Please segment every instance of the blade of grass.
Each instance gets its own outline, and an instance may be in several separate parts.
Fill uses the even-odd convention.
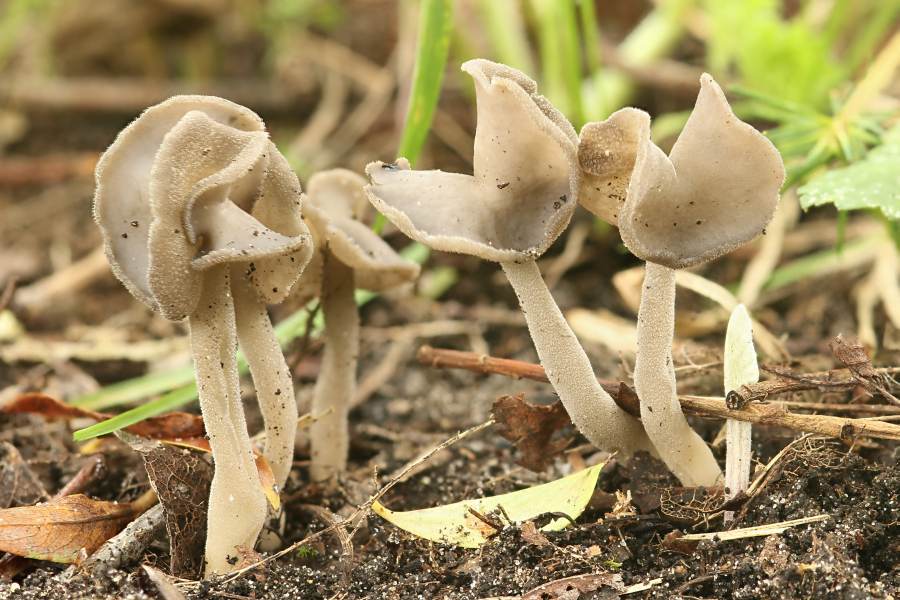
[[[406,118],[398,152],[398,156],[407,158],[414,165],[420,154],[430,129],[439,96],[450,44],[452,21],[452,0],[422,0],[420,7],[418,36],[412,84]],[[379,214],[372,225],[373,231],[380,234],[386,222],[386,217]]]
[[[536,72],[522,12],[521,0],[479,0],[478,5],[479,10],[483,17],[485,29],[491,42],[496,59],[500,62],[529,74]]]

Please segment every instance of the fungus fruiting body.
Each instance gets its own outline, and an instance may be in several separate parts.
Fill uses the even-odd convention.
[[[616,215],[623,242],[634,254],[647,262],[638,320],[638,349],[634,375],[635,388],[640,398],[642,423],[668,466],[686,486],[713,485],[722,474],[710,450],[686,422],[677,399],[675,374],[671,351],[674,328],[675,270],[703,263],[744,244],[763,233],[776,210],[785,173],[779,152],[763,135],[734,116],[721,89],[709,75],[703,75],[696,107],[668,157],[650,141],[649,117],[637,111],[621,116],[617,123],[629,130],[624,134],[613,129],[617,136],[640,140],[633,158],[623,152],[621,163],[634,162],[624,199],[616,198],[603,209]],[[604,130],[596,126],[582,142],[604,138]],[[597,154],[584,150],[584,155],[597,159]],[[581,163],[590,169],[590,162]]]
[[[295,175],[267,136],[260,118],[247,109],[216,97],[178,96],[149,109],[121,133],[97,165],[94,216],[102,231],[107,255],[116,275],[134,295],[170,320],[188,319],[201,408],[215,463],[208,513],[207,573],[229,571],[228,556],[237,556],[234,545],[253,546],[266,516],[266,501],[260,485],[243,413],[235,352],[237,342],[242,347],[255,382],[267,432],[265,455],[280,488],[290,471],[297,416],[291,377],[265,311],[265,304],[281,301],[312,255],[312,239],[300,216],[300,187]]]
[[[373,163],[365,169],[373,182],[367,189],[371,202],[408,236],[434,249],[469,254],[500,263],[516,292],[542,364],[574,423],[597,447],[618,452],[624,460],[639,449],[655,452],[639,421],[621,410],[598,384],[587,356],[543,282],[535,261],[565,229],[576,206],[582,181],[577,159],[577,136],[570,123],[544,97],[536,95],[537,85],[524,74],[512,68],[483,60],[472,60],[461,66],[475,82],[478,117],[474,154],[474,176],[431,171],[414,171],[404,158],[393,164]]]
[[[367,181],[360,175],[344,169],[334,169],[318,173],[309,180],[304,204],[305,217],[316,240],[316,260],[297,283],[308,294],[319,293],[325,328],[325,347],[321,369],[313,391],[312,414],[325,416],[317,420],[310,428],[311,462],[310,473],[313,480],[323,480],[346,469],[349,444],[348,413],[355,392],[359,329],[359,315],[354,293],[356,288],[380,291],[412,281],[419,275],[419,266],[403,259],[362,221],[367,208],[371,212],[364,190]]]

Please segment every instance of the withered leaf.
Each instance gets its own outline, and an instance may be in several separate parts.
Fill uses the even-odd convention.
[[[184,413],[171,413],[150,418],[125,428],[129,432],[136,435],[158,439],[173,439],[189,437],[202,437],[205,433],[202,417]],[[2,410],[7,413],[29,413],[40,414],[48,418],[78,418],[85,417],[100,421],[109,420],[113,415],[91,411],[70,405],[40,393],[26,393],[15,398]]]
[[[115,535],[133,519],[134,513],[131,503],[119,503],[92,500],[83,495],[72,495],[34,506],[12,508],[0,510],[0,550],[25,557],[64,563],[75,562],[81,550],[85,549],[89,556],[106,541]]]
[[[0,447],[0,508],[4,509],[13,506],[30,506],[41,500],[49,499],[49,496],[17,449],[7,442],[1,442]]]
[[[643,451],[637,451],[627,465],[619,465],[619,471],[624,478],[630,480],[625,489],[631,493],[632,504],[638,507],[643,515],[661,507],[660,493],[662,488],[671,487],[677,484],[667,467],[658,459]]]
[[[585,574],[565,578],[545,584],[534,589],[521,596],[521,600],[551,600],[569,598],[591,597],[600,600],[615,599],[620,597],[618,593],[626,590],[620,574],[602,573],[600,574]]]
[[[170,541],[170,568],[173,575],[180,577],[201,573],[201,563],[205,548],[207,505],[213,469],[201,456],[199,452],[155,441],[149,441],[124,434],[118,435],[142,455],[152,488],[156,491],[164,511],[167,531]]]
[[[869,394],[879,394],[894,404],[900,406],[900,401],[885,388],[883,378],[873,366],[865,351],[865,347],[855,334],[850,341],[845,342],[842,335],[838,335],[830,346],[835,357],[849,369],[865,388]]]
[[[504,395],[493,402],[491,410],[499,425],[495,431],[507,440],[521,452],[521,457],[514,463],[536,472],[545,472],[550,460],[565,449],[571,443],[572,438],[555,440],[551,441],[554,432],[572,424],[560,400],[550,407],[531,404],[526,401],[524,393],[513,396]]]
[[[143,591],[152,597],[158,598],[161,600],[185,600],[185,596],[169,579],[163,572],[148,564],[143,564],[138,571],[138,581]]]

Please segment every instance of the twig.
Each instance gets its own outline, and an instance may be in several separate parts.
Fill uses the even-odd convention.
[[[737,529],[726,531],[684,535],[678,538],[679,540],[692,541],[710,540],[717,538],[720,540],[734,540],[752,537],[759,537],[782,533],[788,528],[826,520],[831,516],[827,514],[823,514],[814,516],[771,524],[759,526]]]
[[[818,415],[791,413],[783,403],[751,404],[739,409],[729,409],[724,400],[691,396],[678,396],[684,412],[708,419],[730,419],[764,425],[820,434],[845,439],[864,435],[875,438],[900,440],[900,426],[883,422]],[[417,354],[419,361],[437,368],[461,368],[478,372],[493,373],[548,382],[543,366],[534,364],[458,351],[444,350],[423,346]],[[617,399],[619,395],[619,383],[597,378],[602,387]],[[805,389],[818,389],[823,383],[813,374]],[[796,391],[795,381],[791,380],[785,386],[787,391]],[[844,380],[842,384],[847,385],[850,380]],[[780,393],[773,390],[768,394]]]

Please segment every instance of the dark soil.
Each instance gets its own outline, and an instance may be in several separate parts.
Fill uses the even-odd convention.
[[[528,523],[507,525],[476,551],[420,540],[369,513],[351,542],[352,553],[329,533],[232,581],[179,580],[178,587],[188,600],[249,599],[474,599],[523,596],[528,600],[611,598],[859,599],[900,597],[900,478],[893,441],[799,439],[800,432],[754,428],[754,456],[765,485],[743,505],[734,507],[737,521],[724,526],[720,499],[704,490],[681,490],[662,467],[643,457],[626,466],[612,461],[604,468],[595,498],[573,527],[536,539]],[[532,362],[537,360],[514,295],[496,265],[435,252],[424,270],[455,268],[460,280],[438,300],[415,296],[378,298],[362,310],[361,380],[373,372],[396,343],[402,357],[365,403],[352,413],[351,469],[332,489],[309,483],[307,442],[298,440],[295,467],[284,493],[283,548],[327,527],[318,506],[346,519],[409,462],[460,431],[489,420],[491,403],[499,396],[525,392],[530,402],[549,406],[556,400],[550,385],[458,371],[436,371],[415,362],[415,349],[422,343]],[[58,54],[59,76],[177,78],[257,80],[265,69],[284,97],[241,88],[250,105],[266,119],[275,140],[284,145],[309,121],[323,92],[324,67],[275,61],[263,33],[216,14],[218,2],[120,2],[116,0],[67,1],[49,50]],[[91,168],[53,175],[44,161],[61,156],[75,164],[102,151],[139,110],[89,93],[85,97],[43,98],[37,107],[10,105],[29,118],[30,134],[7,143],[0,137],[0,159],[27,159],[9,180],[0,180],[0,293],[16,277],[20,290],[89,255],[101,242],[91,216]],[[442,451],[385,495],[381,502],[393,510],[412,510],[517,490],[554,480],[602,460],[571,427],[556,436],[573,438],[572,450],[554,459],[547,473],[535,474],[516,466],[517,451],[489,428]],[[162,340],[185,334],[185,325],[167,322],[133,299],[111,273],[77,281],[38,307],[22,306],[14,295],[10,307],[26,333],[40,343]],[[777,336],[785,336],[798,373],[839,367],[827,348],[834,335],[855,333],[852,291],[860,272],[795,283],[763,302],[757,316]],[[86,577],[67,565],[36,561],[10,580],[0,580],[0,600],[178,599],[141,580],[137,563],[114,569],[102,564]],[[0,360],[0,402],[30,390],[66,399],[160,368],[170,356],[154,361],[61,359],[47,352],[42,359]],[[40,416],[0,415],[0,441],[14,445],[49,495],[63,487],[88,460],[70,436],[87,422],[46,421]],[[595,227],[578,260],[552,291],[562,308],[604,308],[633,320],[611,284],[612,276],[639,263],[623,250],[614,229]],[[721,396],[722,313],[698,296],[679,291],[677,337],[686,340],[675,358],[683,393]],[[344,3],[341,28],[312,21],[313,32],[345,46],[378,66],[388,63],[398,39],[396,1],[356,0]],[[132,501],[149,488],[140,455],[112,438],[90,451],[104,455],[106,469],[84,493],[104,501]],[[390,102],[349,149],[329,151],[333,164],[359,171],[371,159],[394,159],[400,110]],[[820,515],[828,518],[777,534],[733,540],[678,541],[678,535],[758,526]],[[301,406],[308,401],[322,348],[315,339],[297,342],[289,351]],[[474,112],[458,81],[448,76],[440,108],[471,136]],[[470,159],[434,136],[418,166],[470,173]],[[690,109],[694,97],[648,86],[639,95],[639,104],[652,112]],[[597,374],[629,382],[629,361],[599,345],[585,344]],[[706,277],[727,285],[739,281],[750,251],[739,251],[704,266]],[[604,20],[627,32],[650,7],[649,2],[609,2]],[[143,562],[169,571],[169,542],[163,535],[147,548]],[[429,337],[401,336],[421,324],[445,321],[468,324]],[[852,394],[803,393],[792,400],[848,403]],[[711,445],[724,423],[691,421]],[[354,111],[369,90],[351,88],[342,116]],[[879,354],[876,365],[897,365],[897,339]],[[632,510],[612,511],[616,493],[632,493]],[[252,392],[246,398],[251,432],[260,430]],[[271,311],[276,323],[299,307],[290,300]],[[832,212],[804,214],[801,224],[834,219]],[[20,56],[4,68],[13,71],[37,61]],[[198,58],[195,73],[180,52],[188,46]],[[558,258],[566,241],[565,234],[544,259]],[[680,51],[687,61],[698,53],[695,41]],[[399,249],[409,241],[395,234],[388,240]],[[829,241],[814,241],[805,251],[829,246]],[[877,329],[884,332],[884,314],[876,313]],[[225,42],[216,37],[226,30],[237,36]],[[528,592],[568,577],[567,583]],[[591,219],[581,210],[572,223]],[[713,450],[724,461],[724,442]],[[142,20],[144,9],[160,13]]]

